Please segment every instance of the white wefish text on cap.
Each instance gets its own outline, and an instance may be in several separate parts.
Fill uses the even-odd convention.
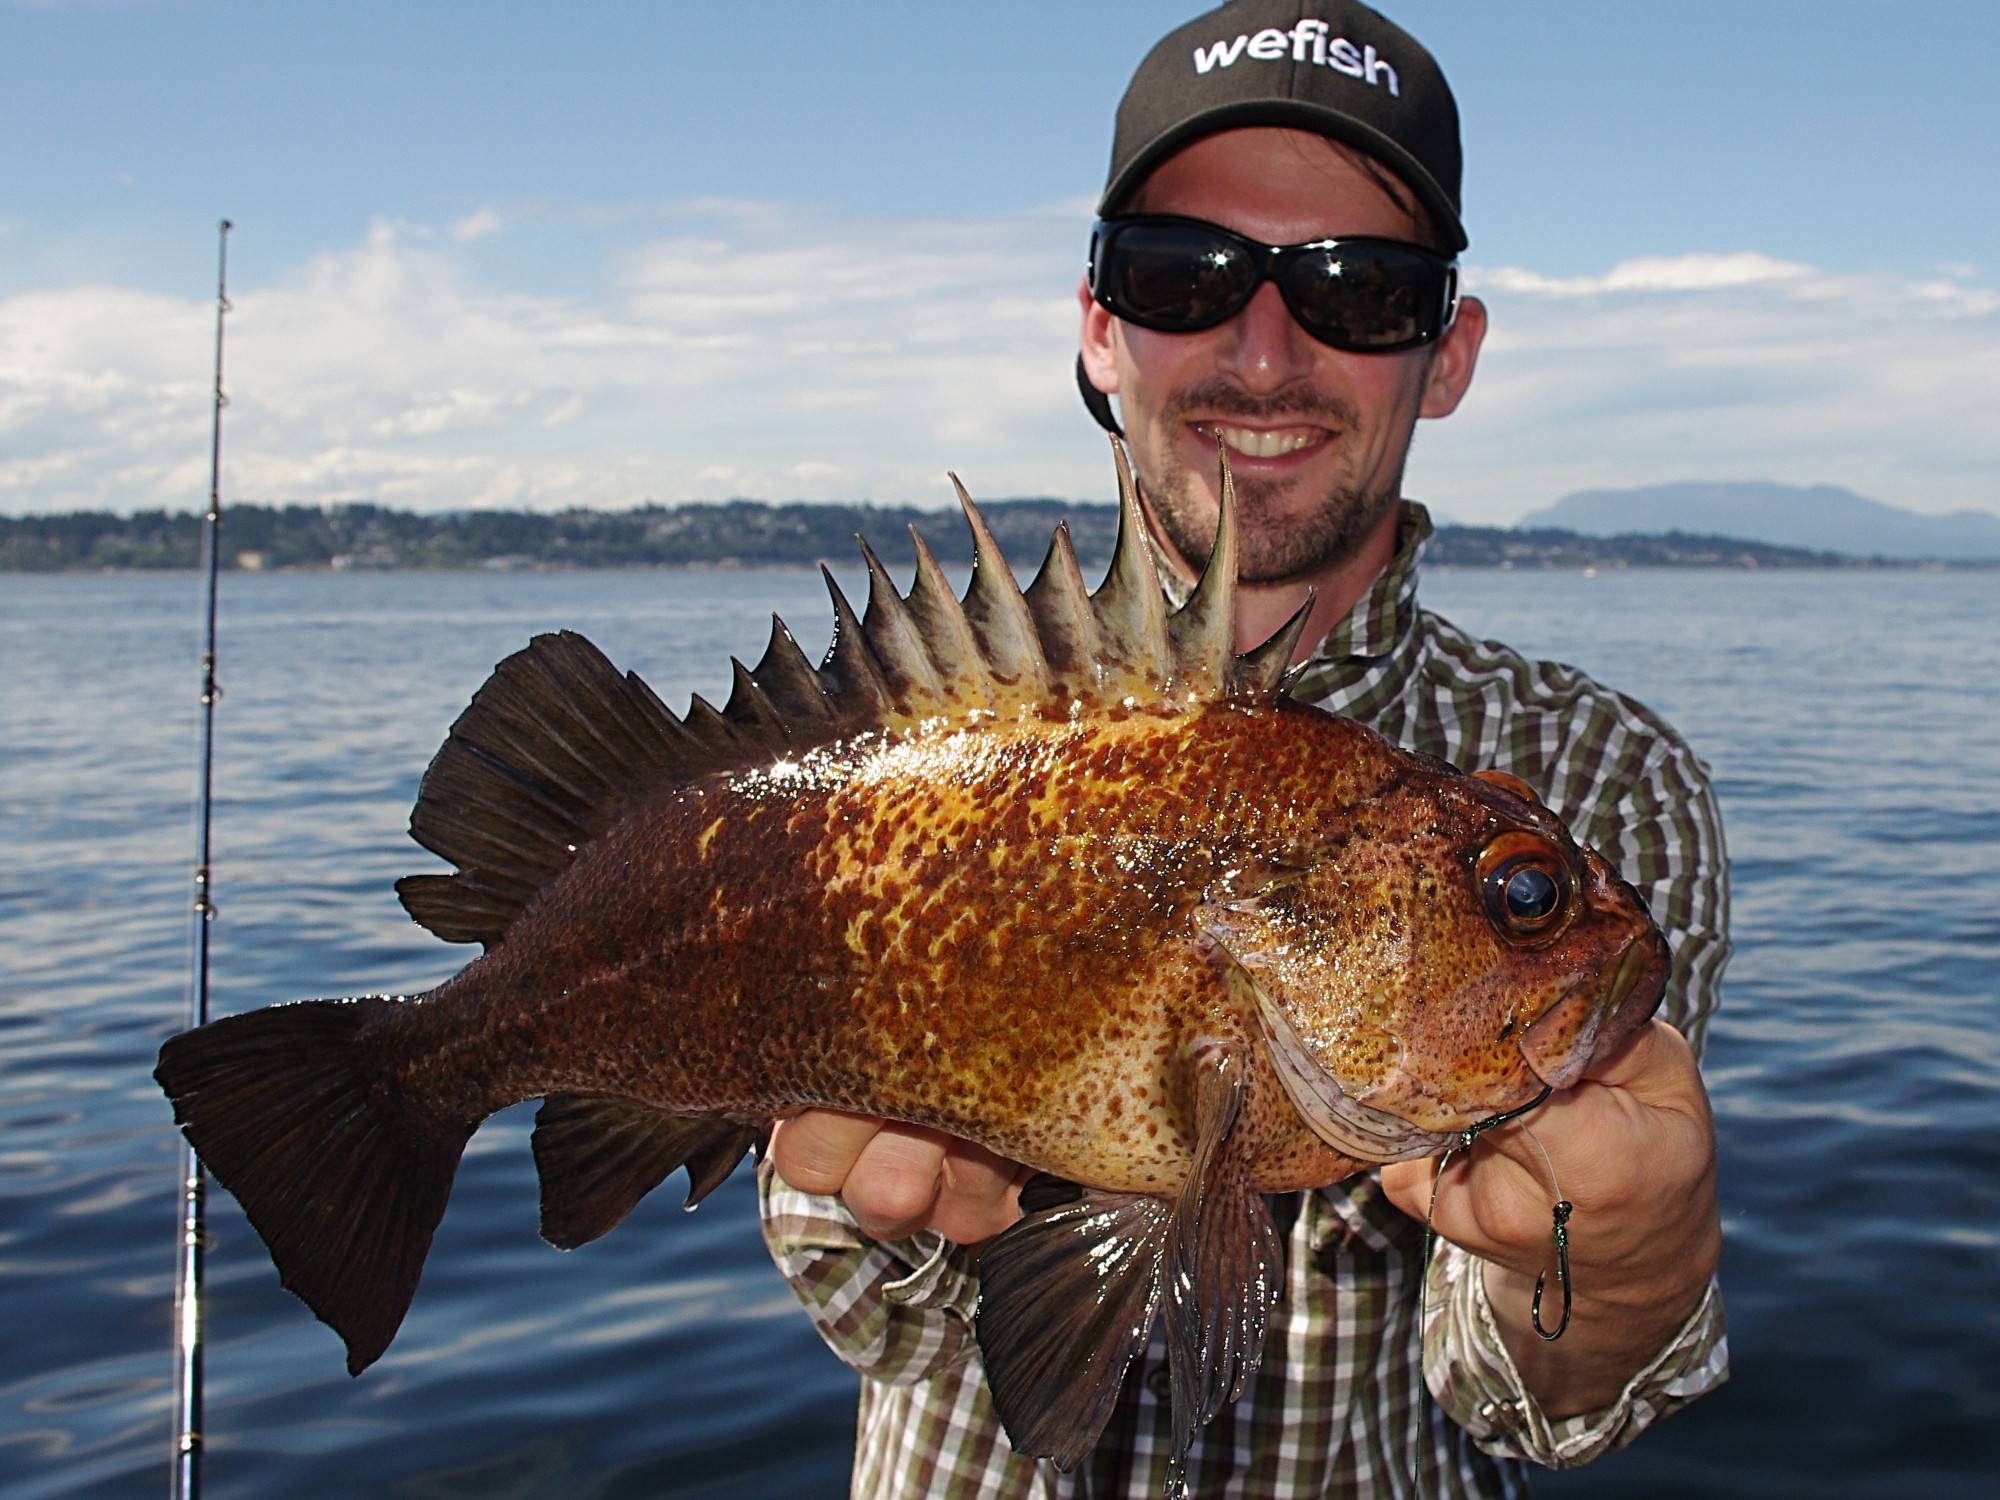
[[[1205,75],[1217,66],[1228,68],[1244,57],[1262,61],[1289,59],[1327,66],[1377,87],[1385,81],[1389,94],[1399,97],[1399,79],[1393,66],[1380,57],[1372,43],[1359,48],[1344,37],[1333,38],[1327,21],[1305,18],[1289,31],[1271,28],[1194,49],[1193,58],[1196,73]]]

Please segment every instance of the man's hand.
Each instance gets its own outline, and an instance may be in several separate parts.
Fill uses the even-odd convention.
[[[1574,1310],[1569,1329],[1559,1342],[1542,1341],[1530,1327],[1529,1312],[1536,1276],[1547,1273],[1540,1322],[1552,1330],[1561,1317],[1562,1296],[1555,1272],[1549,1170],[1522,1128],[1502,1126],[1450,1161],[1437,1188],[1435,1226],[1441,1235],[1486,1260],[1486,1289],[1510,1351],[1530,1391],[1551,1419],[1596,1410],[1614,1401],[1626,1382],[1656,1354],[1697,1305],[1720,1256],[1712,1118],[1692,1053],[1678,1031],[1656,1019],[1615,1054],[1592,1067],[1581,1082],[1525,1118],[1555,1167],[1563,1197],[1575,1206],[1569,1225]],[[1422,1221],[1430,1204],[1434,1161],[1396,1163],[1383,1169],[1383,1185],[1400,1210]]]
[[[899,1239],[927,1227],[958,1243],[976,1246],[1002,1232],[1019,1218],[1019,1187],[1032,1173],[970,1142],[913,1125],[817,1108],[783,1120],[775,1130],[769,1151],[776,1171],[790,1186],[805,1192],[839,1197],[864,1233],[878,1240]]]

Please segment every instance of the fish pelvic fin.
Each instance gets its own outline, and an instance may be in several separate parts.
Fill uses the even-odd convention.
[[[691,1210],[730,1175],[746,1153],[761,1142],[769,1125],[750,1125],[717,1116],[672,1113],[616,1096],[550,1095],[538,1110],[531,1142],[541,1186],[541,1235],[550,1244],[567,1251],[599,1238],[622,1222],[637,1203],[676,1169],[686,1167],[690,1185],[684,1206]]]
[[[386,1090],[368,1038],[406,1002],[383,998],[297,1002],[228,1017],[171,1038],[163,1046],[154,1076],[174,1103],[176,1121],[208,1170],[234,1195],[273,1258],[283,1285],[344,1340],[349,1373],[356,1376],[387,1349],[408,1310],[467,1140],[478,1123],[452,1121],[420,1112],[405,1096]]]
[[[1281,1291],[1284,1271],[1283,1248],[1265,1200],[1254,1189],[1250,1158],[1235,1127],[1247,1094],[1248,1060],[1234,1048],[1215,1047],[1198,1061],[1193,1079],[1197,1142],[1188,1182],[1175,1206],[1166,1314],[1173,1440],[1172,1475],[1177,1476],[1201,1426],[1243,1395],[1260,1362],[1271,1309]]]
[[[1172,1443],[1169,1494],[1185,1494],[1183,1465],[1201,1427],[1246,1390],[1261,1357],[1270,1312],[1283,1282],[1283,1247],[1234,1128],[1246,1093],[1248,1068],[1237,1050],[1217,1046],[1197,1058],[1193,1081],[1197,1141],[1189,1181],[1177,1200],[1085,1190],[1037,1195],[1043,1203],[982,1251],[977,1333],[997,1411],[1014,1449],[1073,1469],[1094,1447],[1157,1317],[1163,1317],[1168,1357]],[[1039,1178],[1024,1190],[1024,1206],[1035,1204]]]

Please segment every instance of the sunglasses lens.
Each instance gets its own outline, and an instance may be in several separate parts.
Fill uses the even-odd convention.
[[[1162,331],[1193,331],[1215,325],[1239,311],[1257,285],[1257,264],[1242,244],[1197,224],[1141,222],[1109,227],[1101,243],[1094,292],[1107,308],[1122,318]]]
[[[1295,253],[1280,279],[1287,303],[1302,326],[1325,342],[1350,351],[1386,351],[1415,346],[1435,338],[1442,329],[1450,273],[1443,264],[1397,244],[1351,241]]]

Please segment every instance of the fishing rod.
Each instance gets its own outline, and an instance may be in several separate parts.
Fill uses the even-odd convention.
[[[220,695],[216,677],[219,556],[221,519],[220,478],[222,415],[227,402],[223,381],[224,324],[231,307],[226,293],[229,220],[219,222],[209,493],[201,540],[205,581],[205,627],[200,698],[201,720],[197,806],[197,853],[194,879],[193,948],[186,1026],[190,1031],[209,1020],[210,941],[215,908],[212,897],[211,842],[215,699]],[[201,1298],[205,1244],[205,1178],[193,1148],[183,1140],[181,1155],[183,1197],[175,1324],[177,1392],[171,1487],[172,1500],[199,1500],[202,1479],[204,1358]]]

